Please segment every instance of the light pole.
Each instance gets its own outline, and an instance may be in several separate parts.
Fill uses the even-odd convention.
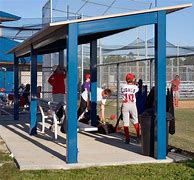
[[[157,7],[157,0],[155,0],[155,7]]]

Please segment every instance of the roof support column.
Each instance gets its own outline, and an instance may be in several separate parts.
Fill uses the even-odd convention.
[[[158,21],[156,25],[155,23],[155,87],[156,87],[155,91],[155,95],[156,115],[156,126],[155,126],[157,134],[156,135],[156,142],[155,147],[156,153],[155,155],[157,159],[165,159],[166,157],[166,13],[165,11],[161,11],[159,12],[158,13]]]
[[[150,91],[153,86],[153,79],[154,72],[153,68],[154,70],[153,65],[153,59],[151,59],[150,62]]]
[[[19,120],[19,88],[18,90],[19,86],[19,76],[18,72],[19,74],[19,69],[18,65],[19,61],[19,57],[18,59],[15,54],[14,52],[14,120]]]
[[[60,67],[64,67],[64,50],[60,50],[59,53],[59,63]]]
[[[78,51],[78,26],[75,22],[74,24],[69,24],[68,27],[67,49],[67,90],[67,140],[67,146],[66,151],[67,159],[67,163],[77,163],[77,156],[78,152],[77,145],[77,93],[78,73],[78,59],[77,55]]]
[[[90,44],[90,64],[91,80],[91,125],[93,126],[97,126],[97,116],[96,118],[97,112],[96,108],[97,106],[97,40],[93,40]]]
[[[64,65],[65,63],[64,63],[64,50],[61,50],[59,51],[59,66],[60,66],[60,68],[64,68]],[[63,102],[66,102],[66,94],[65,94],[65,96],[63,97],[63,99],[61,99]],[[66,89],[66,86],[65,89]],[[65,92],[66,93],[66,92]],[[62,98],[62,97],[61,98]]]
[[[30,103],[30,130],[29,134],[32,135],[38,134],[37,133],[37,54],[35,50],[34,51],[33,46],[31,46],[31,64],[30,68],[31,72],[31,88],[30,92],[31,90]]]

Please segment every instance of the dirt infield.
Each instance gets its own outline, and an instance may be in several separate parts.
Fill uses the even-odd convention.
[[[179,101],[179,107],[177,107],[181,109],[182,108],[193,108],[194,111],[194,100],[189,100],[187,101]]]

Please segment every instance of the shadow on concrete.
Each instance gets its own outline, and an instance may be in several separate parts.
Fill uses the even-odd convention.
[[[48,152],[54,156],[60,159],[60,160],[64,160],[62,161],[66,160],[66,157],[56,151],[55,151],[52,149],[46,146],[31,138],[26,136],[26,135],[23,134],[19,132],[13,128],[9,126],[5,126],[5,127],[16,134],[32,143],[38,147],[46,151],[47,152]]]
[[[95,133],[79,132],[82,134],[93,138],[97,141],[107,144],[123,149],[136,153],[143,155],[142,154],[142,148],[140,144],[134,143],[133,142],[129,144],[125,144],[123,140],[123,135],[119,133],[112,133],[108,135],[98,134],[100,133]],[[132,139],[134,138],[133,136]]]
[[[27,135],[27,136],[24,134],[18,131],[17,129],[19,129],[27,133],[28,134],[29,132],[29,126],[28,121],[27,123],[25,119],[23,119],[19,121],[4,121],[0,120],[0,125],[1,125],[8,129],[12,132],[18,135],[24,139],[28,140],[31,144],[32,143],[38,147],[42,149],[63,161],[66,160],[66,157],[58,152],[44,145],[39,142],[38,143],[38,139],[36,140],[30,137],[30,135]],[[58,145],[63,147],[64,148],[65,148],[66,140],[64,137],[58,135],[58,139],[56,140],[55,141],[52,131],[47,128],[45,128],[45,133],[43,134],[39,133],[41,134],[34,135],[34,137],[42,139],[48,141],[50,141],[57,144]],[[39,124],[38,126],[40,126]]]
[[[27,114],[19,117],[22,120],[16,121],[10,121],[0,120],[0,124],[8,129],[13,132],[32,143],[60,159],[63,160],[66,158],[61,154],[46,146],[42,144],[37,140],[30,138],[30,135],[26,136],[26,135],[18,131],[17,132],[17,128],[29,134],[29,121],[30,117],[29,114]],[[113,133],[108,135],[105,135],[97,133],[79,132],[80,133],[84,135],[92,138],[96,141],[120,148],[129,151],[143,155],[142,154],[142,148],[140,144],[135,143],[125,144],[123,140],[124,136],[122,134],[118,133]],[[60,146],[64,148],[65,148],[66,143],[66,139],[58,134],[58,138],[56,141],[54,138],[54,134],[48,127],[48,123],[45,129],[45,133],[43,133],[39,132],[37,135],[33,135],[37,138],[38,138],[55,143]],[[41,116],[39,114],[37,117],[39,123],[37,128],[41,131],[41,123],[40,125],[41,120]],[[9,126],[12,124],[13,128]],[[50,121],[46,122],[49,123],[49,122]]]
[[[26,132],[27,133],[29,133],[30,127],[29,128],[30,120],[30,116],[29,114],[25,114],[25,115],[20,116],[20,120],[19,121],[15,121],[12,119],[5,120],[6,117],[1,118],[0,120],[0,124],[4,126],[7,125],[11,125],[15,126],[20,129]],[[42,139],[54,142],[62,141],[62,143],[66,144],[64,137],[63,137],[58,134],[58,138],[56,141],[54,138],[54,132],[53,132],[47,127],[45,127],[45,131],[43,134],[41,131],[42,127],[41,122],[41,116],[39,113],[37,116],[38,125],[37,126],[37,130],[40,132],[36,135],[33,136],[35,136]],[[51,121],[46,121],[46,123],[49,127],[51,125]]]

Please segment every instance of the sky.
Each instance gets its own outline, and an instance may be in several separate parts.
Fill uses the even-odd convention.
[[[170,6],[181,4],[192,3],[193,7],[186,9],[167,15],[167,40],[176,45],[185,45],[194,46],[194,0],[157,0],[157,7],[161,7]],[[69,7],[69,12],[74,12],[78,11],[78,13],[83,14],[89,16],[96,16],[104,14],[102,13],[108,14],[124,12],[131,11],[131,10],[148,9],[151,4],[151,8],[155,6],[155,0],[118,0],[112,5],[116,8],[109,9],[106,13],[107,7],[105,6],[97,5],[92,3],[86,4],[83,8],[79,9],[85,4],[85,0],[53,0],[53,16],[66,16],[67,13],[59,11],[67,11],[67,4]],[[48,1],[46,0],[0,0],[0,11],[4,11],[24,18],[42,18],[42,9],[43,5]],[[102,40],[104,44],[112,44],[127,45],[138,37],[145,40],[145,27],[140,27],[140,28],[125,32],[106,38]],[[109,5],[115,0],[88,0],[94,2],[101,4]],[[153,26],[149,26],[147,29],[147,37],[148,39],[153,37]]]

